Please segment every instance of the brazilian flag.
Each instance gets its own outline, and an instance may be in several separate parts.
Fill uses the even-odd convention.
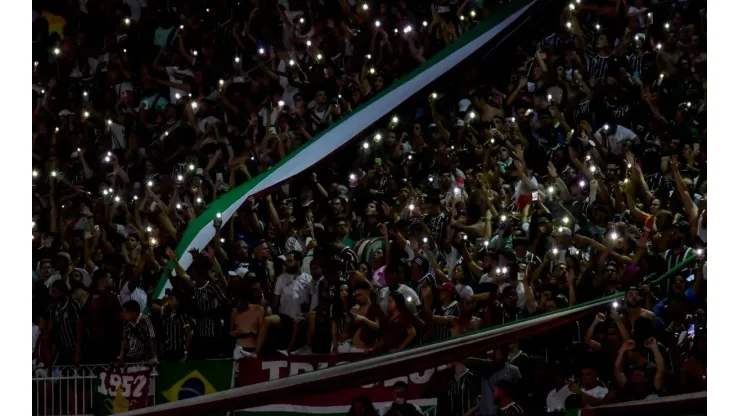
[[[234,371],[233,360],[226,359],[222,360],[205,360],[187,361],[183,363],[160,364],[159,373],[156,380],[156,404],[160,404],[192,398],[232,388]]]

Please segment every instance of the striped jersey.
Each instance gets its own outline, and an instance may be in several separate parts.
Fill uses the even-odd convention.
[[[184,353],[186,349],[186,329],[191,327],[191,321],[186,315],[170,311],[164,313],[162,317],[162,352],[166,355],[171,355]]]
[[[224,294],[220,288],[214,283],[210,281],[200,287],[196,287],[192,298],[196,313],[196,323],[194,335],[207,338],[219,337],[221,334],[221,317],[220,312],[226,299]]]
[[[457,301],[453,301],[447,306],[442,306],[435,311],[434,315],[438,316],[449,317],[460,317],[460,312],[459,305]],[[434,332],[434,341],[442,341],[451,338],[451,330],[449,326],[445,325],[435,325]]]
[[[55,342],[58,347],[68,352],[73,352],[76,347],[76,323],[80,316],[80,312],[81,306],[75,299],[69,298],[62,302],[58,302],[54,305],[50,306],[48,313],[49,321],[53,323],[55,330]]]
[[[141,361],[146,359],[147,353],[147,343],[155,339],[155,330],[148,315],[140,314],[136,322],[125,325],[123,331],[123,336],[127,343],[127,357],[129,361]]]
[[[477,376],[469,370],[468,370],[460,376],[455,376],[448,384],[446,394],[442,401],[443,410],[440,414],[456,416],[462,416],[470,409],[477,405],[480,392],[480,382]]]
[[[524,415],[524,410],[520,405],[515,402],[512,402],[506,406],[505,406],[500,409],[500,416],[515,416]]]

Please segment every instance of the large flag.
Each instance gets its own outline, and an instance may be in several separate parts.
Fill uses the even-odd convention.
[[[305,171],[342,146],[395,108],[477,51],[520,17],[534,4],[540,0],[510,0],[503,3],[488,17],[415,70],[395,82],[385,90],[294,151],[270,169],[247,182],[233,189],[209,205],[205,212],[189,224],[175,251],[181,265],[186,268],[191,264],[192,258],[189,252],[192,248],[203,249],[214,237],[213,221],[218,213],[222,215],[224,225],[242,204],[251,196],[258,194]],[[154,294],[157,299],[163,297],[165,289],[172,287],[167,276],[163,275],[156,288]]]
[[[149,397],[150,371],[141,371],[130,373],[121,373],[104,371],[99,373],[98,386],[96,390],[96,415],[100,416],[104,416],[121,413],[134,409],[139,409],[147,406]]]
[[[421,408],[425,415],[435,415],[437,399],[428,393],[435,389],[429,388],[435,378],[435,373],[446,366],[438,368],[430,368],[423,371],[401,376],[364,386],[358,386],[297,398],[289,396],[280,397],[275,403],[243,410],[235,413],[239,416],[266,416],[327,415],[346,414],[355,398],[359,396],[366,396],[379,411],[392,404],[393,385],[400,380],[408,384],[406,399]],[[274,360],[247,359],[239,361],[237,385],[244,386],[274,380],[338,365],[367,357],[362,354],[345,354],[337,355],[291,356]]]
[[[210,394],[230,389],[233,383],[234,366],[232,360],[203,360],[189,361],[182,363],[162,364],[159,369],[159,373],[156,382],[156,403],[161,404]]]

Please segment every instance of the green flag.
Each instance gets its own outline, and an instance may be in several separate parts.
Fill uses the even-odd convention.
[[[187,399],[230,389],[233,383],[233,360],[212,360],[188,361],[183,363],[161,364],[156,382],[156,403],[160,404]]]

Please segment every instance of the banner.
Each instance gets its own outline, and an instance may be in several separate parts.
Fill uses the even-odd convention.
[[[355,397],[362,396],[369,398],[376,408],[381,410],[392,402],[393,385],[397,382],[402,381],[408,384],[407,400],[421,408],[425,415],[434,415],[437,401],[433,394],[433,377],[437,371],[446,368],[442,365],[439,369],[433,368],[367,385],[332,391],[324,394],[307,396],[296,398],[286,397],[273,404],[242,410],[235,414],[244,416],[295,415],[304,414],[319,415],[342,414],[347,413]],[[237,385],[241,387],[271,380],[275,380],[313,371],[336,366],[368,358],[362,354],[290,356],[283,359],[262,361],[258,359],[248,359],[239,361]]]
[[[161,364],[156,384],[156,404],[162,404],[202,396],[230,389],[233,383],[233,360],[204,360],[188,361],[181,363]]]
[[[305,171],[336,150],[398,106],[474,53],[520,17],[539,0],[509,0],[494,11],[492,15],[479,23],[415,70],[395,82],[376,96],[336,122],[326,130],[301,146],[268,170],[225,194],[210,204],[203,213],[189,224],[175,250],[179,262],[186,270],[193,260],[189,252],[192,248],[203,249],[213,238],[215,234],[213,223],[217,213],[221,214],[224,225],[249,197],[266,190]],[[166,289],[171,287],[167,274],[163,274],[155,289],[154,298],[162,298]]]
[[[143,371],[128,373],[104,372],[99,373],[99,383],[96,392],[96,415],[101,416],[122,413],[130,410],[143,408],[148,405],[150,375],[150,371]]]

